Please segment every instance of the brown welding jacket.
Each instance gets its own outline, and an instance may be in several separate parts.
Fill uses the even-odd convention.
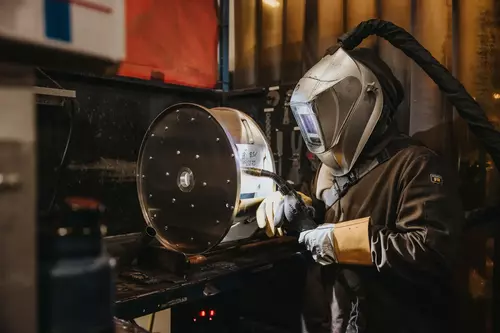
[[[333,234],[338,263],[326,266],[311,265],[306,284],[304,317],[307,332],[387,332],[450,332],[448,320],[451,306],[451,273],[454,254],[463,222],[463,214],[457,188],[458,182],[457,178],[434,152],[409,138],[396,135],[386,147],[396,144],[403,147],[388,160],[379,165],[353,185],[341,199],[324,211],[323,222],[337,224]],[[313,187],[313,192],[321,199],[321,187],[327,187],[333,178],[320,171]],[[344,221],[359,220],[354,223]]]

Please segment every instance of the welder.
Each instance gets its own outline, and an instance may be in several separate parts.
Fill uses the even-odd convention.
[[[291,196],[282,196],[277,192],[264,200],[257,210],[257,220],[261,228],[266,228],[269,235],[281,235],[287,224],[312,218],[319,225],[314,229],[301,232],[298,239],[312,255],[313,263],[308,267],[303,314],[303,332],[451,332],[451,313],[453,309],[452,277],[454,261],[464,217],[458,192],[456,172],[434,151],[398,131],[394,116],[404,96],[403,87],[386,64],[371,49],[355,48],[368,35],[375,34],[388,40],[420,65],[448,97],[476,134],[483,139],[497,135],[478,106],[457,80],[442,66],[407,32],[389,22],[371,20],[362,23],[356,29],[340,38],[338,45],[329,49],[325,56],[305,74],[296,86],[291,99],[290,106],[307,147],[321,162],[310,193],[301,194],[315,207],[315,217],[298,213],[296,200]],[[492,156],[498,157],[498,146],[486,145]]]

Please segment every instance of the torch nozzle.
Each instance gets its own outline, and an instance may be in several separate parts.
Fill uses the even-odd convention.
[[[280,192],[284,195],[286,195],[294,191],[293,187],[281,177],[277,174],[273,172],[257,168],[245,167],[241,169],[245,173],[252,176],[258,177],[262,177],[271,178],[277,185]]]
[[[312,215],[314,210],[309,209],[304,202],[300,194],[287,182],[281,177],[277,174],[273,172],[261,169],[255,168],[247,168],[245,167],[241,169],[245,173],[252,176],[260,177],[264,177],[271,178],[277,185],[279,190],[283,196],[292,195],[296,199],[298,203],[297,210],[305,212]],[[314,229],[317,225],[311,219],[305,218],[307,219],[300,219],[300,223],[299,223],[293,227],[296,231],[301,232],[305,230],[309,230]]]

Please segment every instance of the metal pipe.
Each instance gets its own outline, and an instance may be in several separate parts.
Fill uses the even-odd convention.
[[[219,0],[220,29],[219,46],[219,73],[222,90],[225,92],[229,92],[229,42],[229,31],[230,9],[230,5],[229,0]]]

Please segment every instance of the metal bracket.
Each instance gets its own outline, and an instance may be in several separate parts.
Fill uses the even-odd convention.
[[[34,86],[33,88],[36,98],[36,103],[39,104],[47,105],[60,106],[64,104],[64,99],[76,99],[76,91],[72,90],[67,90],[63,89]]]

